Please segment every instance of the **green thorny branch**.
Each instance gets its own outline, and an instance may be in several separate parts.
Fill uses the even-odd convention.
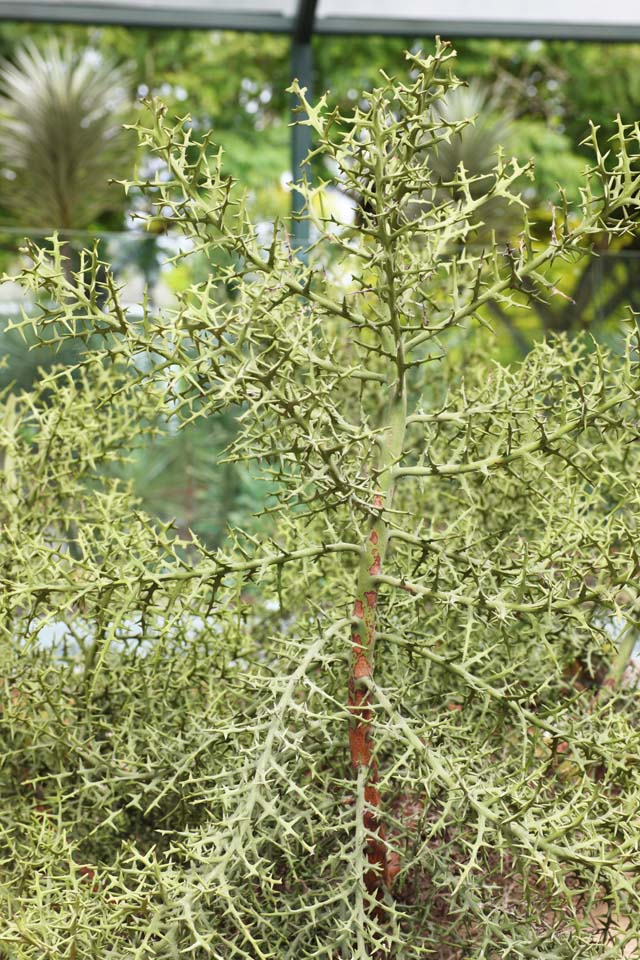
[[[626,624],[621,650],[629,655],[637,624],[638,380],[635,346],[608,355],[593,344],[543,343],[513,372],[471,355],[461,376],[460,330],[492,303],[507,307],[557,293],[549,268],[587,251],[592,238],[634,231],[640,198],[640,128],[620,123],[605,152],[594,129],[579,211],[564,202],[548,241],[536,236],[518,189],[532,170],[498,156],[493,173],[474,179],[461,166],[452,182],[438,182],[429,159],[470,121],[446,122],[437,104],[459,83],[450,73],[454,52],[438,41],[434,57],[409,56],[409,81],[387,78],[346,118],[292,85],[315,139],[313,158],[362,207],[356,227],[326,211],[326,184],[303,188],[316,237],[306,266],[296,258],[282,224],[265,237],[207,137],[197,141],[188,119],[169,124],[163,106],[153,102],[137,128],[142,145],[162,162],[155,179],[130,182],[191,240],[191,254],[225,253],[227,263],[180,296],[176,310],[133,317],[121,304],[117,284],[94,250],[70,276],[56,238],[45,250],[31,245],[20,281],[38,305],[24,321],[43,341],[85,340],[90,348],[81,376],[63,373],[6,406],[1,436],[5,485],[4,642],[11,655],[6,741],[9,752],[45,811],[31,828],[3,826],[2,894],[10,920],[0,944],[11,958],[54,956],[307,958],[622,957],[638,938],[639,748],[637,700],[611,638]],[[140,516],[126,491],[92,468],[118,456],[163,413],[177,423],[236,409],[241,430],[229,456],[257,461],[278,487],[273,536],[262,544],[238,533],[215,555]],[[478,251],[474,241],[496,200],[524,208],[523,230],[514,242]],[[43,658],[36,641],[45,624],[64,625],[64,652]],[[26,863],[17,893],[3,889],[20,858]],[[277,621],[259,605],[274,592],[282,603]],[[89,862],[100,883],[84,884],[76,864]],[[39,749],[47,720],[61,730]]]

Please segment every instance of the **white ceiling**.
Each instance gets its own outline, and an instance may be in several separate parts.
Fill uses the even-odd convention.
[[[376,20],[382,22],[396,20],[408,24],[439,23],[455,25],[458,31],[467,33],[471,24],[486,24],[490,29],[492,25],[504,27],[510,25],[524,31],[534,25],[547,25],[551,30],[563,27],[580,29],[601,26],[605,32],[607,27],[619,28],[629,26],[640,29],[640,0],[612,0],[608,3],[597,0],[392,0],[318,0],[317,29],[322,30],[324,20],[351,20],[356,26],[359,21]]]

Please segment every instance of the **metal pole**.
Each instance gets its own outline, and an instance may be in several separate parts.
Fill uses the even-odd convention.
[[[312,39],[316,5],[316,0],[300,0],[292,35],[291,62],[292,79],[297,79],[302,87],[306,87],[308,99],[312,97],[313,68]],[[300,184],[304,178],[304,170],[303,163],[311,148],[311,130],[310,126],[295,124],[298,115],[292,113],[291,155],[293,184]],[[291,212],[292,216],[292,245],[301,259],[306,260],[306,253],[309,243],[309,221],[299,219],[304,207],[304,199],[295,188],[292,192]],[[292,96],[292,109],[296,102]]]

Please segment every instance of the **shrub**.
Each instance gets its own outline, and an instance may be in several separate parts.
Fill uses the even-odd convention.
[[[34,331],[43,339],[102,338],[103,350],[87,352],[82,378],[63,372],[21,397],[4,406],[2,613],[5,691],[0,945],[6,957],[383,958],[579,958],[629,956],[638,936],[639,748],[637,693],[623,678],[637,632],[638,368],[632,338],[615,354],[585,342],[542,343],[513,371],[471,353],[462,368],[456,340],[489,304],[527,303],[533,292],[558,295],[546,273],[556,260],[583,254],[596,234],[634,231],[640,181],[640,129],[620,126],[606,151],[592,130],[593,165],[586,171],[580,210],[558,209],[548,242],[534,239],[518,189],[529,170],[500,156],[479,187],[461,165],[453,181],[442,184],[428,158],[472,121],[447,121],[438,102],[453,87],[452,50],[439,42],[433,57],[408,56],[408,80],[386,77],[346,119],[294,86],[319,151],[344,189],[364,199],[357,226],[322,221],[308,265],[296,258],[280,224],[266,247],[208,142],[194,141],[188,120],[170,124],[161,105],[153,104],[138,128],[142,144],[164,161],[163,175],[136,183],[200,251],[224,251],[231,264],[185,292],[174,311],[127,316],[113,280],[93,252],[70,277],[60,250],[31,247],[21,281],[40,303]],[[272,538],[259,542],[236,531],[215,554],[142,516],[128,491],[96,467],[119,457],[163,415],[183,423],[232,408],[241,426],[229,455],[256,461],[275,488]],[[511,244],[476,247],[485,209],[497,201],[523,208],[523,231]]]

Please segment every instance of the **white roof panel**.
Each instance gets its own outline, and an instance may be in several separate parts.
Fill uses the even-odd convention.
[[[640,40],[640,0],[612,0],[608,4],[598,0],[392,0],[317,0],[316,33],[392,33],[418,36],[439,33],[446,37],[465,36],[510,36],[580,38],[599,40]],[[0,0],[0,19],[109,23],[136,25],[261,30],[280,32],[291,32],[299,0]]]
[[[640,39],[640,0],[613,0],[607,4],[599,0],[393,0],[323,0],[319,0],[316,27],[317,32],[379,32],[429,34],[440,33],[444,36],[506,35],[540,37],[588,37],[592,39]]]

